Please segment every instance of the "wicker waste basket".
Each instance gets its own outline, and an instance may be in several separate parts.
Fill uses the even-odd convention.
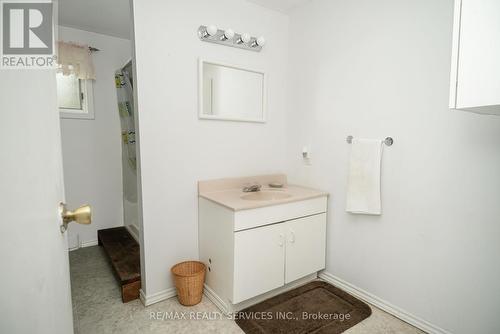
[[[190,306],[198,304],[202,298],[206,269],[205,265],[201,262],[195,261],[186,261],[174,265],[171,269],[172,274],[173,274],[179,302],[183,305]]]

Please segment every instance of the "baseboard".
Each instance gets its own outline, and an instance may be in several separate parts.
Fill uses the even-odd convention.
[[[94,246],[98,245],[98,240],[89,240],[91,241],[80,242],[79,246],[67,249],[70,251],[79,250],[77,249],[88,247]]]
[[[451,333],[420,318],[395,306],[388,302],[347,282],[327,272],[324,271],[319,274],[319,278],[341,289],[366,302],[373,305],[382,310],[400,319],[405,322],[430,334],[451,334]]]
[[[211,302],[215,304],[218,309],[222,311],[222,313],[227,315],[229,312],[228,305],[205,283],[204,285],[204,289],[203,293]]]
[[[173,297],[177,295],[176,289],[173,287],[167,289],[151,295],[146,295],[142,289],[140,291],[140,299],[144,306],[149,306],[156,303],[160,302]]]
[[[125,226],[128,231],[136,241],[140,244],[139,235],[139,231],[137,226],[133,224],[129,225],[125,225]]]
[[[98,245],[98,240],[90,240],[92,241],[81,242],[80,247],[81,248],[89,247]]]

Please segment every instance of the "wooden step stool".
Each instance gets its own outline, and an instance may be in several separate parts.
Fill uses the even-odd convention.
[[[121,285],[122,301],[125,303],[139,298],[139,291],[141,287],[140,256],[140,247],[136,240],[133,238],[125,227],[118,227],[98,230],[98,244],[103,247],[105,252],[110,260],[114,273]]]

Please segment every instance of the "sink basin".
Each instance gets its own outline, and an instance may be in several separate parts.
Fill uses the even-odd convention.
[[[275,200],[285,199],[290,197],[293,196],[285,192],[275,191],[260,191],[258,192],[254,192],[243,195],[240,197],[244,200],[260,201],[264,201]]]

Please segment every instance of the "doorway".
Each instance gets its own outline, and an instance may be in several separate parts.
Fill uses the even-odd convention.
[[[60,121],[66,205],[73,209],[83,204],[89,204],[92,209],[92,221],[91,225],[69,224],[67,231],[72,293],[74,329],[76,333],[91,332],[96,324],[104,324],[107,310],[130,306],[123,303],[139,298],[140,280],[140,257],[139,253],[140,233],[137,157],[136,138],[135,134],[137,113],[134,107],[133,43],[131,38],[132,22],[129,2],[117,1],[93,1],[64,0],[59,3],[58,50],[57,95]],[[93,15],[97,9],[101,15]],[[107,315],[109,321],[113,319],[112,315]]]

